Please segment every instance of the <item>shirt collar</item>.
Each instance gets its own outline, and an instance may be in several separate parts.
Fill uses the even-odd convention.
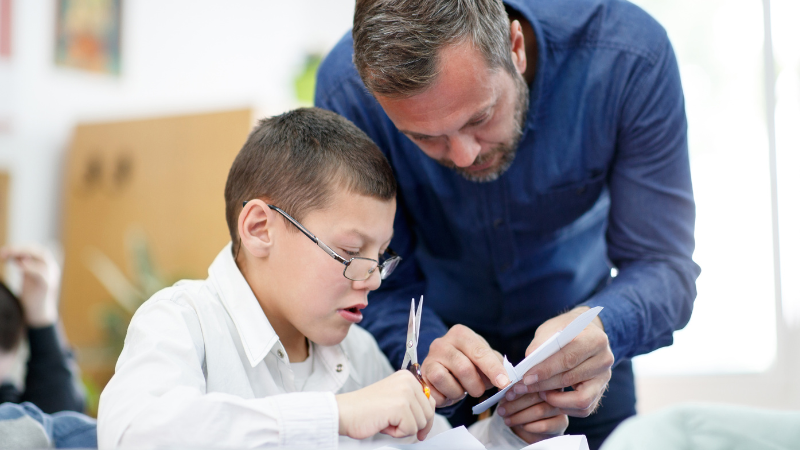
[[[234,261],[230,242],[217,256],[209,268],[209,281],[214,287],[223,305],[232,319],[239,335],[245,352],[250,364],[254,367],[265,358],[268,353],[278,342],[279,338],[268,320],[250,287]]]
[[[229,243],[217,256],[209,268],[209,279],[221,301],[234,323],[251,367],[258,365],[276,345],[282,347],[278,336],[269,322],[253,292],[234,260],[231,248],[233,244]],[[332,346],[320,346],[312,343],[312,350],[317,352],[318,359],[337,384],[342,385],[348,376],[361,383],[357,371],[350,370],[351,360],[340,344]],[[288,364],[288,357],[280,359]]]

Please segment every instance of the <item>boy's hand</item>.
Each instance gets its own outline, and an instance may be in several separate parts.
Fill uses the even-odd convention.
[[[435,401],[426,397],[420,383],[409,371],[401,370],[380,381],[360,390],[336,396],[339,410],[339,434],[358,439],[364,439],[380,432],[395,437],[404,437],[416,434],[419,440],[423,440],[427,435],[433,423]]]
[[[60,269],[53,255],[44,248],[31,246],[32,247],[6,247],[0,250],[0,260],[11,261],[17,265],[22,273],[22,289],[19,297],[23,310],[26,323],[30,328],[38,328],[55,324],[58,318],[58,295],[60,279]]]

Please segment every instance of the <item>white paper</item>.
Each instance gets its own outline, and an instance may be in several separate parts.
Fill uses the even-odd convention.
[[[485,450],[485,446],[473,436],[469,432],[463,425],[446,431],[420,442],[412,444],[402,444],[385,446],[377,450],[448,450],[452,449],[467,450]]]
[[[479,414],[485,411],[495,404],[499,402],[510,389],[524,377],[525,373],[554,354],[570,342],[584,329],[585,329],[603,308],[601,307],[595,307],[580,315],[575,319],[561,331],[556,333],[545,341],[542,345],[521,361],[517,366],[513,366],[508,362],[507,357],[504,357],[504,366],[507,370],[510,382],[506,387],[492,396],[488,399],[473,407],[473,414]]]
[[[565,435],[548,439],[523,448],[522,450],[590,450],[585,435]]]

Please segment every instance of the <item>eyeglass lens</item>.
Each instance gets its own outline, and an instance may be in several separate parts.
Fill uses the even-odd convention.
[[[356,281],[362,281],[367,279],[377,266],[377,262],[373,260],[364,258],[357,258],[359,257],[353,259],[345,268],[344,275],[349,279]]]

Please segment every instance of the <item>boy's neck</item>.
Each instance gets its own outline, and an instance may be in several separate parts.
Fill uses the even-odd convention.
[[[244,261],[237,260],[236,263],[239,269],[257,300],[262,310],[276,334],[277,334],[284,348],[291,363],[306,361],[309,355],[309,347],[307,338],[288,321],[282,313],[272,306],[278,304],[271,299],[267,291],[259,282],[264,283],[264,277],[258,277],[249,273],[248,266]]]

